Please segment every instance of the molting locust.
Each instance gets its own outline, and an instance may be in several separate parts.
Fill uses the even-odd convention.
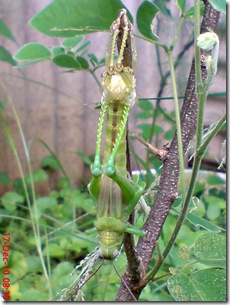
[[[60,300],[65,300],[67,294],[71,296],[67,300],[76,300],[79,292],[86,283],[100,268],[105,260],[112,260],[118,256],[125,232],[144,236],[143,232],[133,227],[128,221],[130,216],[142,195],[145,184],[135,181],[128,177],[126,151],[126,124],[131,107],[134,105],[136,98],[134,69],[136,56],[133,46],[133,38],[131,28],[131,24],[127,16],[126,9],[119,10],[119,17],[111,24],[111,42],[106,53],[106,70],[102,75],[102,82],[103,90],[101,100],[101,110],[98,125],[96,145],[95,160],[91,167],[93,177],[88,187],[91,196],[96,204],[97,218],[94,224],[99,236],[99,250],[95,249],[75,270],[81,268],[84,263],[88,263],[87,264],[72,287],[65,290]],[[106,125],[103,162],[101,164],[101,151],[102,133],[104,122]],[[89,273],[98,257],[102,258],[102,262],[90,276]],[[118,53],[117,58],[115,57],[117,43],[118,45]],[[125,284],[131,295],[136,300],[133,294]],[[116,272],[122,281],[117,271],[113,263]],[[73,287],[73,292],[69,292]],[[132,65],[128,64],[132,61]]]
[[[90,194],[96,203],[97,217],[95,226],[99,234],[100,249],[99,250],[99,257],[106,259],[113,259],[119,254],[119,250],[123,239],[124,232],[140,233],[128,223],[129,217],[139,200],[144,188],[143,182],[139,184],[128,178],[126,154],[126,125],[129,113],[131,108],[134,104],[136,98],[134,68],[136,54],[135,53],[132,45],[133,41],[131,25],[126,14],[126,9],[120,10],[118,18],[114,21],[111,27],[111,50],[106,55],[106,70],[102,75],[102,79],[103,91],[101,101],[101,111],[98,126],[95,159],[91,169],[93,177],[88,187]],[[106,124],[106,133],[103,163],[101,165],[101,144],[103,124],[107,115]],[[124,60],[124,53],[127,47],[131,42],[132,67],[125,65]],[[115,61],[115,53],[118,35],[122,35],[117,59]]]

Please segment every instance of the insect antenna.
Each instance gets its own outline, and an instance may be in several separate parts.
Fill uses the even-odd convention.
[[[93,273],[83,282],[80,286],[76,287],[70,296],[67,300],[68,301],[75,301],[78,294],[78,293],[87,282],[97,273],[103,264],[104,262],[104,258],[99,265]]]
[[[121,281],[125,286],[132,297],[135,301],[137,301],[136,297],[134,295],[131,291],[130,289],[124,280],[120,275],[115,265],[114,261],[112,261],[113,266],[116,273],[120,279]]]

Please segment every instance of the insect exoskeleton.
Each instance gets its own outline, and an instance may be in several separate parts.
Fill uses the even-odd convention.
[[[99,255],[102,258],[109,260],[116,258],[119,254],[120,253],[119,249],[123,240],[123,235],[127,226],[125,223],[117,219],[110,217],[103,217],[99,219],[98,219],[94,224],[96,228],[99,233],[100,242]]]

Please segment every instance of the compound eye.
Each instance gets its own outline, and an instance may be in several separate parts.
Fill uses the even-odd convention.
[[[118,62],[116,65],[116,70],[117,72],[121,72],[123,70],[123,66],[121,62]]]
[[[113,73],[114,75],[114,66],[112,65],[110,65],[108,69],[108,73],[112,75]]]

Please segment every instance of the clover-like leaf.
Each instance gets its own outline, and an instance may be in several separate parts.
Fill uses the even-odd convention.
[[[148,1],[144,1],[138,8],[136,20],[137,20],[137,25],[138,29],[143,36],[151,40],[155,41],[158,39],[157,35],[153,33],[152,28],[152,22],[157,13],[158,13],[159,9],[157,6],[152,3]]]
[[[46,35],[53,37],[70,37],[100,31],[108,31],[112,22],[117,18],[118,10],[126,7],[123,4],[120,0],[99,0],[95,1],[89,0],[54,0],[30,20],[29,23],[33,28]],[[132,23],[132,15],[127,11],[128,16]]]

